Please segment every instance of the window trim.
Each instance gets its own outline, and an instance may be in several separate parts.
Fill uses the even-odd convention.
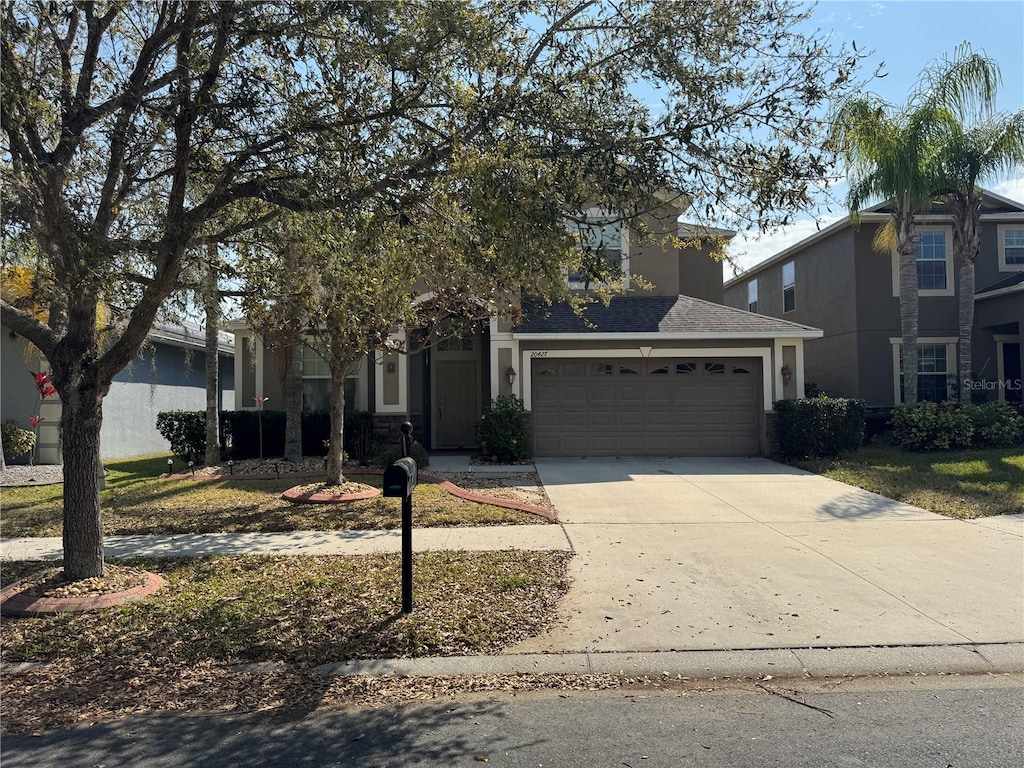
[[[1018,264],[1008,264],[1006,260],[1005,232],[1010,231],[1019,230],[1024,231],[1024,222],[1014,224],[999,224],[997,228],[998,252],[998,270],[1001,272],[1007,272],[1024,271],[1024,263]]]
[[[949,396],[948,376],[957,376],[956,366],[958,365],[957,350],[958,339],[954,337],[919,337],[917,341],[918,346],[929,344],[946,346],[947,375],[947,399]],[[902,346],[902,337],[891,337],[889,341],[892,349],[892,361],[894,405],[903,405],[901,381],[901,358],[900,353]],[[954,367],[953,371],[948,370],[951,363]]]
[[[621,284],[623,289],[630,289],[630,276],[629,230],[624,220],[617,216],[603,209],[597,208],[588,208],[585,212],[585,224],[602,224],[612,222],[618,222],[621,231],[620,250],[620,269],[622,273]],[[594,288],[608,287],[606,283],[588,283],[581,281],[574,281],[569,279],[569,272],[567,268],[564,273],[568,286],[571,290],[584,290]]]
[[[758,312],[759,296],[758,278],[753,278],[747,282],[747,311],[755,314]]]
[[[795,261],[791,260],[782,265],[782,284],[783,306],[783,314],[789,313],[795,311],[795,288],[796,284],[795,267]],[[791,281],[787,283],[786,276],[786,268],[790,268],[792,275]],[[791,306],[787,309],[787,292],[791,297]]]
[[[918,297],[941,296],[956,296],[956,289],[955,272],[953,267],[952,226],[943,224],[916,224],[914,232],[918,234],[928,231],[943,231],[946,236],[946,254],[945,263],[946,289],[918,289]],[[899,297],[899,256],[897,251],[893,250],[891,257],[892,279],[892,297]]]
[[[303,342],[301,351],[302,359],[302,370],[301,377],[302,381],[309,380],[330,380],[331,376],[326,358],[317,350],[314,337],[306,336]],[[357,379],[357,393],[356,402],[346,402],[346,409],[367,410],[367,355],[362,355],[350,365],[345,377],[346,381],[350,379]],[[326,374],[316,373],[306,373],[306,361],[309,351],[319,356],[328,370]]]

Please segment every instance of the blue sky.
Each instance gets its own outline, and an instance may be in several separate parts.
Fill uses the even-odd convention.
[[[811,23],[838,42],[856,42],[858,49],[873,52],[864,65],[865,75],[884,63],[885,77],[871,82],[867,89],[888,101],[899,104],[905,101],[923,68],[943,56],[952,56],[957,46],[965,41],[999,62],[1003,80],[997,104],[1001,111],[1014,112],[1024,107],[1024,0],[904,0],[900,2],[862,0],[824,1],[815,10]],[[810,213],[785,230],[755,239],[753,233],[741,233],[733,242],[729,252],[741,268],[749,268],[846,214],[841,205],[832,207],[832,214],[823,211],[817,220]],[[984,185],[1002,195],[1024,202],[1024,168],[1012,177],[994,180]]]

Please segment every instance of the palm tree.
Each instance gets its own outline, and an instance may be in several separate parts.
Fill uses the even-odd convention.
[[[899,293],[903,357],[904,383],[904,403],[911,406],[917,402],[917,367],[918,309],[918,285],[914,220],[916,213],[930,206],[937,183],[936,171],[940,140],[955,114],[977,103],[990,105],[998,76],[990,59],[970,52],[968,47],[961,45],[953,62],[945,60],[923,71],[917,88],[902,107],[897,107],[872,94],[855,96],[840,102],[832,118],[832,139],[834,147],[847,162],[849,181],[847,204],[852,220],[857,223],[862,207],[872,199],[890,200],[891,219],[875,243],[892,242],[898,255]]]
[[[960,402],[967,402],[970,394],[969,385],[972,374],[972,354],[971,343],[974,320],[975,264],[980,249],[981,181],[1024,165],[1024,108],[1013,115],[997,114],[965,127],[959,120],[950,124],[947,138],[943,141],[940,158],[938,192],[943,195],[952,217],[952,248],[958,271],[959,295],[958,388]]]

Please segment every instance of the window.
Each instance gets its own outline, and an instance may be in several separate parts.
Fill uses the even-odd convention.
[[[626,230],[622,222],[609,219],[607,215],[596,209],[587,212],[588,221],[572,224],[579,236],[580,247],[584,255],[584,259],[609,270],[612,275],[622,274],[623,287],[628,287],[628,254]],[[586,288],[594,285],[595,281],[587,274],[587,270],[582,269],[568,274],[569,287],[578,288]]]
[[[677,374],[683,375],[696,373],[697,368],[696,363],[690,362],[685,362],[683,363],[677,363],[675,367]]]
[[[447,336],[438,340],[437,347],[438,351],[445,352],[472,352],[474,349],[474,333],[470,330],[466,330],[456,334]]]
[[[916,246],[915,250],[916,270],[919,296],[955,296],[955,282],[953,275],[952,248],[952,230],[950,226],[940,225],[917,225],[915,238]],[[894,249],[892,256],[892,273],[893,297],[899,297],[899,256]]]
[[[795,266],[794,262],[788,262],[783,267],[782,273],[783,291],[783,312],[792,312],[795,308]]]
[[[758,312],[758,281],[754,279],[747,284],[748,302],[748,311],[754,313]]]
[[[945,290],[947,286],[946,260],[947,245],[944,230],[928,230],[920,233],[916,253],[918,285],[918,290]]]
[[[949,366],[955,363],[955,341],[949,340],[926,341],[918,344],[918,401],[943,402],[949,398],[949,383],[952,373]],[[902,345],[895,339],[894,348],[898,350],[898,368],[899,372],[898,393],[898,402],[904,402],[904,361]]]
[[[705,373],[712,374],[724,374],[726,371],[725,365],[722,363],[705,363],[704,366]]]
[[[302,345],[302,380],[303,402],[302,407],[304,411],[324,411],[330,408],[331,377],[329,364],[319,351],[307,345]],[[346,375],[344,386],[345,407],[349,410],[358,410],[365,409],[365,403],[361,402],[362,388],[360,383],[363,360],[359,358],[350,368]]]
[[[1024,270],[1024,225],[1002,225],[998,227],[999,249],[999,271],[1013,271]]]

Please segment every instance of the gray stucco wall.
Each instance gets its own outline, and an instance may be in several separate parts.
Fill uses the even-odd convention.
[[[35,414],[37,392],[34,381],[30,374],[31,370],[38,370],[38,362],[31,364],[25,358],[26,346],[24,340],[11,334],[7,328],[3,328],[0,340],[0,353],[2,361],[0,370],[0,420],[14,419],[24,429],[29,429],[28,416]]]
[[[167,451],[169,446],[156,429],[157,413],[168,410],[205,410],[205,352],[194,349],[189,356],[184,348],[162,343],[142,349],[134,362],[116,375],[103,404],[103,424],[101,432],[101,454],[104,459],[120,458]],[[0,372],[0,419],[14,419],[24,428],[29,428],[27,418],[35,412],[37,395],[34,382],[29,372],[40,368],[25,361],[23,339],[13,338],[5,328],[2,335],[2,364]],[[234,407],[234,371],[232,357],[221,354],[220,362],[221,407],[226,410]],[[57,413],[55,400],[51,405],[54,416],[43,423],[54,435],[40,434],[40,445],[56,444]],[[60,461],[55,449],[40,458],[46,461]]]
[[[101,434],[101,452],[104,459],[120,458],[168,451],[170,447],[155,428],[158,412],[176,410],[206,410],[205,381],[205,351],[191,350],[157,342],[150,348],[144,348],[134,362],[116,375],[104,403],[104,419]],[[221,354],[219,368],[222,410],[234,407],[234,372],[232,358]]]
[[[651,295],[670,296],[682,294],[718,303],[722,303],[722,287],[723,263],[712,258],[710,243],[701,242],[701,247],[676,248],[671,241],[666,242],[665,237],[677,238],[679,229],[679,210],[665,206],[645,216],[643,221],[653,241],[630,246],[630,274],[643,276],[652,286],[645,292]]]

